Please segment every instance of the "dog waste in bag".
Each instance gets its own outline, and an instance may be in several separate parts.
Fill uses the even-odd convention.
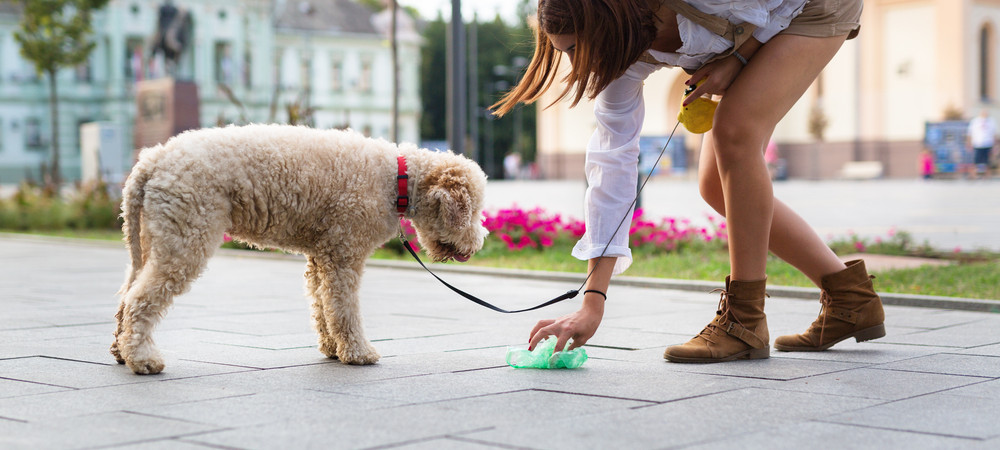
[[[568,351],[554,352],[557,340],[553,338],[548,338],[538,344],[534,350],[530,351],[525,348],[508,348],[506,359],[507,364],[515,368],[557,369],[561,368],[574,369],[583,365],[588,359],[585,349],[581,347]]]

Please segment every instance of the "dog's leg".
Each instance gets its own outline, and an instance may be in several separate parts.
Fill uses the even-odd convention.
[[[184,219],[187,223],[160,215],[147,214],[146,226],[151,232],[150,250],[142,270],[123,299],[121,310],[121,329],[117,337],[117,348],[126,365],[137,374],[157,374],[164,368],[163,360],[152,338],[152,332],[173,301],[174,297],[186,292],[205,267],[208,259],[221,244],[226,224],[221,216],[188,214]]]
[[[380,356],[364,335],[361,317],[358,292],[365,259],[333,261],[317,259],[322,278],[317,297],[322,300],[322,307],[328,334],[336,344],[336,353],[341,362],[348,364],[368,365],[377,362]]]
[[[330,358],[337,359],[337,346],[332,334],[328,330],[326,322],[326,315],[321,294],[323,290],[323,281],[322,272],[314,258],[311,256],[307,256],[307,266],[305,274],[307,295],[313,299],[313,303],[312,308],[314,324],[319,337],[319,350],[325,355]]]
[[[116,329],[114,333],[114,341],[111,346],[110,351],[115,358],[118,364],[125,364],[125,361],[118,347],[118,337],[122,334],[123,328],[123,314],[125,306],[125,297],[126,293],[122,293],[122,298],[119,303],[119,307],[115,316],[116,320]]]

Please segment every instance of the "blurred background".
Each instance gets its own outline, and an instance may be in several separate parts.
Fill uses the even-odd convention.
[[[122,181],[139,148],[159,143],[186,129],[261,122],[301,124],[318,128],[351,128],[367,135],[437,149],[453,149],[477,160],[492,179],[581,179],[585,145],[595,124],[590,104],[571,109],[561,103],[543,110],[530,104],[498,120],[485,109],[516,81],[531,56],[534,0],[399,1],[383,0],[0,0],[0,186],[14,186],[26,180],[42,183],[70,183],[101,178],[114,185]],[[1000,21],[1000,3],[988,0],[866,0],[860,37],[849,41],[775,131],[768,157],[775,179],[865,179],[922,177],[922,152],[932,157],[934,178],[983,177],[975,169],[965,133],[970,119],[982,113],[996,118],[1000,63],[997,32]],[[651,163],[674,124],[687,75],[678,69],[657,71],[645,84],[646,122],[643,132],[643,169],[660,177],[693,177],[701,135],[677,135],[660,164]]]

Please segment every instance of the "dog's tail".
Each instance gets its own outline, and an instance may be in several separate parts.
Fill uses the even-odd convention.
[[[121,207],[122,212],[124,240],[129,251],[131,263],[129,267],[125,282],[117,294],[124,297],[137,278],[145,262],[144,253],[140,235],[141,229],[141,219],[142,207],[145,195],[145,187],[152,174],[152,170],[141,159],[132,169],[124,186]]]

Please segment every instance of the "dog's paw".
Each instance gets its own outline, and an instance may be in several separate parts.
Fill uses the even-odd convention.
[[[126,364],[135,374],[144,375],[159,374],[165,366],[162,357],[154,347],[147,345],[135,348],[130,351],[126,351],[129,349],[123,349],[122,355]]]
[[[342,349],[337,355],[342,363],[354,365],[366,365],[375,364],[380,358],[380,356],[376,350],[369,344],[352,348]]]
[[[154,358],[150,359],[125,361],[127,365],[135,374],[144,375],[148,375],[157,374],[161,372],[165,366],[164,362],[158,358]]]
[[[337,349],[337,345],[333,339],[322,339],[321,337],[318,349],[323,354],[329,358],[334,359],[338,359]]]

